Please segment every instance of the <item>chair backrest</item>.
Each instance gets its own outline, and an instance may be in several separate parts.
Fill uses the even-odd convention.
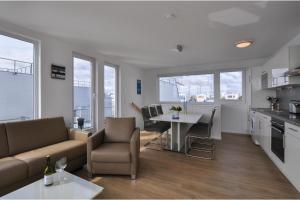
[[[209,130],[209,135],[211,135],[211,129],[213,125],[213,121],[216,109],[216,107],[214,107],[212,111],[212,113],[210,119],[208,123],[208,130],[209,128],[208,132]]]
[[[105,125],[104,123],[105,131],[105,136],[104,138],[105,142],[114,143],[114,142],[121,143],[129,143],[131,139],[132,134],[136,127],[135,117],[121,118],[117,118],[107,117],[105,120]]]
[[[150,106],[149,108],[151,116],[151,117],[155,117],[159,115],[158,114],[155,106]]]
[[[150,120],[151,116],[150,114],[149,107],[147,106],[145,106],[141,108],[143,119],[144,123],[144,127],[146,127],[154,123]]]
[[[156,105],[156,107],[158,115],[162,115],[163,113],[162,106],[160,105]]]

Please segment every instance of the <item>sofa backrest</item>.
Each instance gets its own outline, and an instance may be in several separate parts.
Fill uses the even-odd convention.
[[[135,118],[113,118],[109,117],[105,119],[105,132],[104,141],[107,142],[130,142],[131,137],[133,132],[136,127]]]
[[[49,118],[33,120],[24,121],[7,123],[6,125],[6,129],[9,149],[9,153],[12,155],[42,147],[64,141],[68,139],[68,132],[66,127],[64,121],[63,117],[58,117],[56,118]]]
[[[0,124],[0,158],[1,158],[5,157],[9,155],[9,150],[8,145],[6,132],[5,128],[5,124]]]

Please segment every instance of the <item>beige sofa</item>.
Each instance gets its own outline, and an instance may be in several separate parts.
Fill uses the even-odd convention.
[[[87,166],[90,177],[94,174],[110,174],[131,175],[131,179],[136,179],[137,174],[139,165],[140,141],[140,129],[136,127],[135,118],[106,118],[105,123],[105,129],[95,134],[88,138],[87,149]]]
[[[68,164],[66,170],[71,171],[80,168],[86,164],[86,144],[89,134],[74,130],[69,131],[65,125],[63,117],[58,117],[56,118],[50,118],[0,124],[0,196],[38,179],[42,177],[43,169],[46,164],[45,156],[50,154],[52,163],[53,163],[60,158],[66,156]]]

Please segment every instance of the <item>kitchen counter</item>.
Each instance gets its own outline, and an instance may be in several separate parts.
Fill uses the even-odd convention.
[[[279,111],[272,111],[271,109],[267,108],[252,108],[251,110],[262,113],[263,114],[279,119],[289,123],[300,127],[300,114],[292,114],[288,112],[290,111],[283,111],[285,110]]]

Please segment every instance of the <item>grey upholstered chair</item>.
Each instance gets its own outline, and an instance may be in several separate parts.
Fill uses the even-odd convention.
[[[211,138],[211,132],[213,124],[214,115],[215,115],[216,108],[213,108],[210,118],[208,123],[203,123],[203,122],[193,125],[188,132],[188,133],[185,138],[185,154],[190,157],[200,158],[205,159],[214,159],[215,153],[215,144]],[[199,151],[208,154],[208,156],[201,156],[193,154],[192,151]]]

